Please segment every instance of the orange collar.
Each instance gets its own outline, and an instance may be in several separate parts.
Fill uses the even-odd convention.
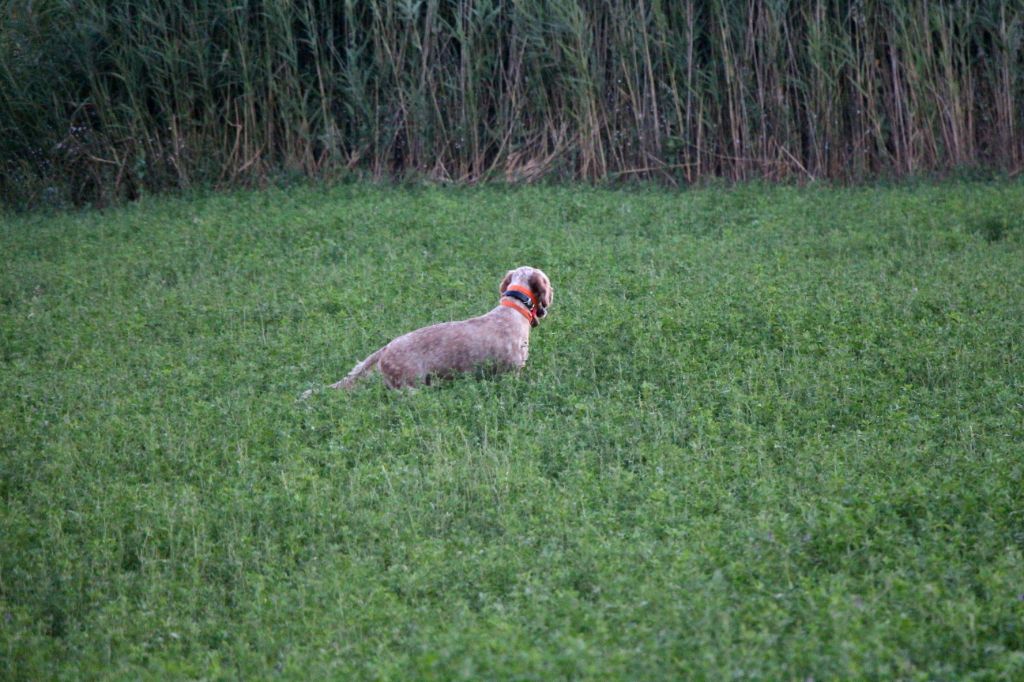
[[[526,309],[525,305],[511,298],[503,297],[500,301],[500,305],[511,308],[515,310],[525,317],[532,327],[538,324],[534,312]]]
[[[513,284],[507,287],[505,291],[514,291],[525,295],[529,299],[531,304],[529,308],[531,311],[537,307],[537,299],[529,289],[520,285]]]
[[[539,324],[536,312],[537,306],[537,300],[533,293],[527,288],[520,285],[513,284],[507,287],[503,293],[500,301],[500,305],[514,309],[525,317],[533,328]],[[518,295],[509,295],[510,291]]]

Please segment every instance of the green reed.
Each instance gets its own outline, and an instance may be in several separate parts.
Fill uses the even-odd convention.
[[[16,203],[105,201],[168,188],[265,183],[284,176],[330,176],[354,170],[374,177],[417,176],[445,182],[530,181],[543,177],[595,180],[650,178],[677,185],[712,177],[851,181],[982,167],[1016,173],[1023,163],[1024,1],[961,3],[852,1],[622,0],[297,1],[243,0],[232,4],[206,3],[3,0],[0,11],[0,197]]]

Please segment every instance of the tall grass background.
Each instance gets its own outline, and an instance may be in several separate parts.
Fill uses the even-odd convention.
[[[262,183],[282,176],[329,176],[353,171],[378,177],[423,176],[442,181],[651,178],[678,185],[711,177],[856,180],[979,167],[1017,173],[1024,163],[1024,0],[947,1],[637,0],[365,0],[240,0],[230,3],[155,0],[121,3],[93,0],[0,0],[0,198],[17,204],[106,201],[169,188]]]

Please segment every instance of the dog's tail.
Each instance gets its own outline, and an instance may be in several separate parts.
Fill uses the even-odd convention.
[[[345,378],[331,385],[330,388],[337,389],[351,389],[359,379],[377,369],[380,356],[386,347],[384,346],[376,351],[355,366]]]

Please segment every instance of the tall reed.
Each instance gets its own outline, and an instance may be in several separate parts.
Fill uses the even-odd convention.
[[[47,201],[104,201],[167,188],[260,183],[281,175],[326,176],[353,169],[380,177],[420,175],[443,181],[651,178],[674,184],[708,177],[787,179],[831,178],[840,182],[979,166],[1017,173],[1024,163],[1024,0],[953,1],[805,0],[238,0],[232,3],[80,0],[0,0],[0,198],[23,205]]]

